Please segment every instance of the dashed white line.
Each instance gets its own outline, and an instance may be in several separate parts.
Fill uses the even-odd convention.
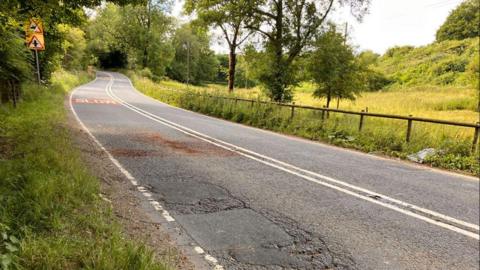
[[[218,262],[218,260],[212,256],[208,254],[207,253],[204,257],[206,260],[214,264],[217,264]]]
[[[152,195],[148,191],[145,187],[141,186],[137,186],[138,182],[113,156],[97,139],[90,131],[81,120],[75,110],[74,111],[72,100],[74,93],[79,87],[75,88],[70,95],[69,102],[70,108],[74,116],[81,127],[92,139],[98,146],[107,156],[110,160],[120,171],[133,185],[138,187],[136,188],[148,199],[150,199]],[[153,207],[157,211],[161,212],[163,217],[165,218],[167,222],[172,222],[176,220],[165,210],[161,207],[160,203],[154,201]],[[107,84],[107,88],[113,84],[113,80],[110,79],[109,83]],[[98,76],[94,81],[90,82],[93,83],[98,80]],[[104,200],[107,198],[101,196]]]
[[[199,254],[203,254],[204,252],[204,251],[201,247],[197,246],[195,247],[194,248],[195,252],[197,252]]]

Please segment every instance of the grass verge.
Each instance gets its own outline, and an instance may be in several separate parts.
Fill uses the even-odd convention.
[[[473,129],[444,126],[426,123],[415,123],[410,142],[405,142],[406,130],[406,121],[374,118],[365,119],[362,131],[358,131],[359,121],[358,116],[331,113],[327,120],[322,120],[321,113],[307,110],[296,109],[294,119],[290,118],[291,109],[270,105],[263,105],[255,103],[252,107],[250,103],[228,101],[220,99],[207,98],[199,94],[199,89],[192,89],[187,91],[183,88],[176,89],[171,87],[165,87],[165,83],[157,83],[131,72],[127,72],[137,89],[154,98],[179,107],[228,120],[278,132],[300,136],[306,138],[325,142],[344,147],[405,159],[408,155],[426,148],[436,148],[438,153],[425,160],[426,164],[433,166],[475,175],[480,175],[479,155],[478,151],[472,151]],[[209,91],[210,95],[216,92]]]
[[[71,74],[61,71],[55,73],[51,85],[47,87],[40,87],[32,83],[23,85],[23,100],[16,109],[0,104],[0,268],[7,269],[167,269],[168,267],[155,259],[152,252],[142,245],[125,239],[109,207],[99,197],[99,180],[90,174],[81,160],[79,151],[74,148],[66,123],[67,117],[63,104],[65,96],[70,89],[89,80],[86,73]]]

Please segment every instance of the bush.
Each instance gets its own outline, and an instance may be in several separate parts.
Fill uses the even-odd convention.
[[[22,269],[165,269],[165,266],[156,262],[151,252],[141,245],[125,240],[110,210],[99,197],[99,181],[88,172],[81,160],[79,151],[72,145],[71,137],[66,125],[66,113],[63,106],[66,91],[88,79],[82,72],[79,77],[65,72],[55,72],[52,78],[52,86],[39,88],[36,84],[24,84],[25,98],[16,110],[8,107],[1,107],[0,114],[0,197],[0,262],[3,269],[11,269],[7,265]]]

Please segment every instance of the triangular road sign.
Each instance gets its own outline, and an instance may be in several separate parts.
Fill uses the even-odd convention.
[[[30,41],[28,46],[30,49],[39,50],[43,50],[44,48],[44,46],[40,40],[37,36],[33,35],[31,41]]]
[[[30,33],[36,33],[38,34],[43,33],[43,25],[41,21],[41,20],[32,18],[28,21],[27,22],[28,27],[26,29],[27,34]]]
[[[38,30],[38,25],[33,21],[31,21],[29,28],[30,31],[32,32],[36,32],[37,28]]]

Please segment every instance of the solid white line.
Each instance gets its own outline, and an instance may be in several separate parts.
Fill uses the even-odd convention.
[[[479,226],[460,220],[423,208],[365,189],[313,172],[299,168],[293,165],[268,157],[250,150],[210,137],[207,135],[194,131],[188,128],[169,121],[158,116],[143,110],[123,100],[114,94],[111,88],[111,83],[106,90],[108,95],[127,108],[140,114],[154,121],[170,127],[190,136],[194,137],[222,148],[236,153],[264,164],[297,176],[312,182],[326,186],[361,199],[377,204],[404,214],[450,230],[470,237],[476,239],[480,239],[478,234],[429,218],[377,200],[319,180],[296,172],[285,167],[288,167],[323,179],[338,184],[366,193],[379,196],[385,199],[416,210],[468,227],[478,230]],[[272,161],[270,162],[257,158],[259,157]],[[271,162],[279,163],[282,167]],[[113,82],[114,77],[107,73],[111,77]],[[242,154],[239,150],[246,152]]]
[[[114,95],[120,103],[122,102],[139,110],[146,114],[175,126],[213,141],[215,141],[232,148],[240,150],[247,153],[273,162],[281,165],[322,179],[331,182],[365,193],[369,194],[369,196],[377,196],[383,199],[397,204],[410,209],[425,213],[425,214],[437,217],[447,221],[479,231],[480,230],[480,226],[442,214],[438,212],[414,205],[370,190],[363,188],[314,172],[310,171],[282,161],[272,158],[250,150],[212,137],[175,123],[151,113],[135,106],[123,100],[114,94],[110,85],[109,89],[110,93]],[[133,84],[130,82],[131,87],[134,88]],[[185,111],[185,109],[177,108]],[[144,95],[145,97],[152,98]],[[109,93],[106,93],[112,97]]]
[[[76,112],[73,107],[72,99],[74,94],[78,89],[82,87],[82,86],[76,88],[70,93],[69,102],[70,108],[74,116],[81,127],[91,138],[98,146],[107,156],[111,161],[122,173],[125,177],[131,181],[134,186],[136,186],[137,182],[135,179],[110,153],[97,139],[89,130],[81,120]],[[158,206],[154,206],[155,209],[160,208],[160,211],[163,211],[162,214],[165,219],[169,222],[175,221],[165,209],[164,211],[158,203]],[[145,194],[147,190],[143,186],[138,186],[137,189],[141,192]],[[109,83],[107,84],[107,88],[111,87],[111,84],[113,84],[113,80],[110,79]],[[97,81],[98,77],[96,79],[86,85],[92,84]]]
[[[299,142],[306,143],[316,146],[333,149],[337,151],[346,152],[363,157],[367,156],[370,158],[390,162],[398,162],[406,166],[412,167],[417,169],[431,171],[437,173],[453,176],[459,178],[463,178],[462,180],[479,182],[480,178],[455,172],[443,170],[443,169],[433,167],[429,167],[422,165],[404,161],[395,160],[391,158],[367,153],[352,149],[345,148],[307,139],[292,135],[287,135],[264,129],[239,123],[233,122],[220,118],[202,114],[178,107],[173,106],[167,103],[162,102],[150,96],[148,96],[135,88],[131,80],[129,80],[130,84],[134,91],[136,93],[154,102],[170,108],[183,111],[217,121],[222,121],[232,125],[239,126],[243,128],[250,129],[270,135],[297,141]],[[127,77],[120,73],[116,73],[125,77]],[[171,89],[170,89],[170,91],[176,91]]]

